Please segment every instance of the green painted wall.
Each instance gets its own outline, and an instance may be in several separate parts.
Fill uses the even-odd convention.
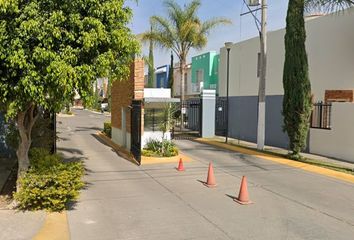
[[[197,71],[199,70],[203,70],[204,74],[203,83],[204,81],[204,89],[213,89],[217,90],[218,88],[218,73],[219,63],[220,59],[219,54],[213,51],[206,53],[193,57],[192,58],[192,83],[197,83]]]

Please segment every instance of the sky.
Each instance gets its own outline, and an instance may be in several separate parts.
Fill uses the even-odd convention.
[[[209,34],[208,39],[208,44],[203,50],[199,51],[191,50],[188,57],[188,62],[190,62],[191,57],[203,53],[210,51],[215,51],[219,52],[225,42],[237,42],[258,36],[258,31],[253,18],[250,14],[241,17],[240,14],[247,11],[247,7],[244,5],[243,0],[201,0],[201,6],[198,12],[198,15],[203,21],[215,17],[224,17],[230,19],[234,24],[218,27]],[[163,5],[164,0],[138,0],[138,4],[133,0],[128,0],[126,4],[133,9],[133,19],[129,26],[135,35],[150,30],[149,19],[152,15],[166,16],[164,4]],[[287,0],[268,0],[268,30],[270,31],[279,29],[285,27],[285,21],[288,2]],[[170,51],[158,49],[155,49],[154,54],[155,67],[169,64],[170,60]],[[148,47],[144,46],[142,50],[144,55],[148,56]],[[187,0],[175,0],[181,5],[182,5],[190,1]],[[260,12],[258,12],[256,16],[260,17]]]

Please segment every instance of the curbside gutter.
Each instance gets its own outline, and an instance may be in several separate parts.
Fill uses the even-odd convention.
[[[354,183],[354,175],[348,174],[325,168],[297,161],[268,154],[260,152],[239,146],[235,146],[227,144],[204,138],[198,138],[193,140],[200,143],[201,143],[210,145],[224,149],[245,154],[254,156],[262,159],[271,161],[307,171],[323,175],[350,183]]]

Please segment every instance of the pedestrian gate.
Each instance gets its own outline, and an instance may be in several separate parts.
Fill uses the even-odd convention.
[[[216,100],[215,119],[215,135],[220,136],[226,136],[227,122],[227,101],[226,97],[217,97]]]

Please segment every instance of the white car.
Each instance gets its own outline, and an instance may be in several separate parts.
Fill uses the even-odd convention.
[[[101,103],[101,110],[102,114],[104,111],[108,111],[108,103]]]
[[[101,110],[102,114],[104,111],[108,111],[109,109],[108,99],[107,98],[103,98],[101,102]]]

